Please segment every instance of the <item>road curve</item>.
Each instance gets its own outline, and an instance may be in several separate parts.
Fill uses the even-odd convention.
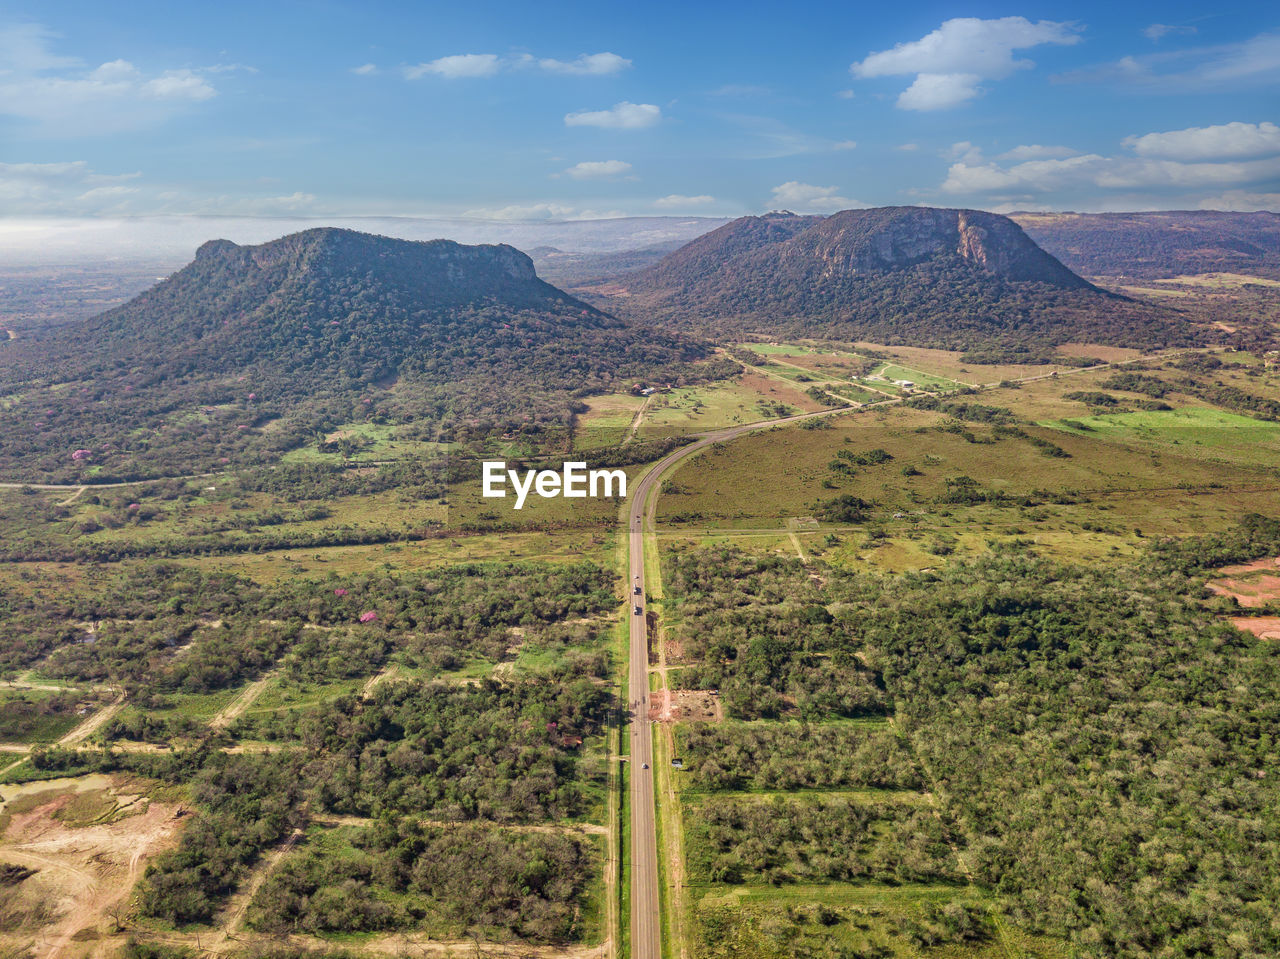
[[[902,404],[904,398],[892,397],[874,402],[803,413],[697,434],[695,441],[668,454],[643,476],[630,493],[627,519],[629,542],[629,686],[631,789],[631,959],[661,959],[661,925],[652,738],[646,615],[634,613],[633,606],[640,605],[643,614],[646,605],[643,534],[646,515],[651,525],[656,511],[656,496],[651,495],[665,474],[677,463],[714,443],[728,441],[746,434],[804,420]],[[1063,375],[1124,365],[1142,358],[1064,371]],[[1049,373],[1018,380],[1025,381],[1048,378],[1056,374]],[[640,586],[640,595],[634,594],[634,586]]]
[[[631,884],[631,956],[635,959],[661,959],[661,925],[652,738],[652,724],[650,720],[649,657],[646,616],[634,613],[634,606],[646,607],[643,535],[646,507],[652,492],[665,473],[678,462],[713,443],[730,440],[744,434],[800,420],[849,412],[850,408],[838,408],[784,417],[701,434],[695,441],[667,455],[646,473],[631,492],[627,519],[629,539],[629,709],[632,719],[630,724]],[[636,585],[642,592],[635,594]]]

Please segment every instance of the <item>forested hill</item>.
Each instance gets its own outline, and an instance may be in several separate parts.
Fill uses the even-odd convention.
[[[1269,212],[1165,211],[1145,213],[1016,213],[1011,216],[1032,237],[1073,269],[1090,276],[1118,276],[1145,279],[1157,279],[1209,272],[1234,272],[1280,279],[1280,214]]]
[[[827,336],[892,343],[971,348],[995,343],[1044,344],[1074,340],[1150,345],[1184,341],[1189,334],[1184,323],[1170,314],[1102,292],[1039,247],[1008,217],[979,211],[914,207],[842,211],[826,218],[784,214],[742,218],[695,240],[648,269],[617,279],[614,284],[580,292],[624,315],[649,315],[672,327],[723,334],[754,333]]]
[[[254,247],[218,240],[203,245],[190,265],[123,306],[38,342],[17,340],[0,346],[0,401],[10,398],[0,433],[0,472],[7,478],[158,475],[193,472],[225,463],[264,462],[340,426],[376,417],[383,422],[412,422],[418,438],[453,439],[494,430],[541,431],[564,423],[575,397],[607,388],[619,378],[699,376],[689,366],[707,356],[706,346],[675,334],[635,329],[538,279],[529,257],[509,246],[463,246],[449,241],[411,242],[335,229],[314,229]]]

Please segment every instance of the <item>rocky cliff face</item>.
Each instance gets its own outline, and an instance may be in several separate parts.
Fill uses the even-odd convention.
[[[826,217],[779,214],[742,218],[694,241],[652,267],[629,278],[626,284],[635,291],[688,290],[707,282],[723,287],[728,279],[740,275],[744,283],[763,275],[773,275],[777,284],[827,282],[843,284],[861,277],[892,273],[926,264],[942,267],[965,265],[1006,281],[1043,283],[1062,290],[1091,289],[1090,285],[1034,244],[1016,223],[1004,216],[979,211],[917,207],[891,207],[845,211]]]
[[[899,270],[936,259],[956,258],[1006,280],[1043,282],[1062,289],[1083,289],[1089,285],[1039,248],[1008,217],[972,210],[899,207],[868,210],[844,211],[813,224],[778,251],[779,260],[798,267],[811,258],[821,264],[818,273],[825,278]]]
[[[1132,304],[1092,286],[1038,246],[1009,217],[980,211],[916,207],[848,210],[822,218],[782,214],[743,218],[696,240],[643,271],[616,279],[611,289],[601,288],[599,302],[613,313],[667,323],[677,328],[726,336],[753,333],[823,336],[962,348],[999,341],[1044,344],[1084,337],[1094,342],[1159,343],[1185,336],[1181,327],[1166,336],[1167,316]]]

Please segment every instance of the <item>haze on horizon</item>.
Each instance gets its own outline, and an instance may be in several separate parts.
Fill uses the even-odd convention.
[[[570,221],[629,216],[731,217],[777,208],[822,213],[850,207],[910,204],[1013,210],[1279,209],[1280,136],[1274,91],[1280,78],[1280,19],[1273,6],[1251,0],[1226,10],[1201,3],[1164,4],[1158,16],[1118,4],[856,7],[818,4],[786,14],[765,4],[645,5],[643,10],[573,3],[547,8],[506,2],[453,9],[242,3],[177,8],[148,1],[113,10],[82,1],[48,4],[17,0],[0,15],[0,231],[12,245],[40,238],[40,222],[182,215],[319,218],[362,216],[452,217],[483,223]]]

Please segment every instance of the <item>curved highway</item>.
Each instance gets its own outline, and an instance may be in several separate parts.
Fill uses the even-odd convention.
[[[850,412],[851,408],[845,407],[794,415],[701,434],[697,440],[667,455],[645,474],[631,493],[627,518],[629,537],[629,709],[632,719],[630,726],[631,880],[631,956],[635,959],[661,959],[661,925],[652,738],[652,726],[650,718],[649,657],[645,610],[646,603],[643,536],[646,506],[655,487],[670,467],[712,443],[733,439],[743,434],[806,419]],[[637,605],[642,613],[634,613]]]

